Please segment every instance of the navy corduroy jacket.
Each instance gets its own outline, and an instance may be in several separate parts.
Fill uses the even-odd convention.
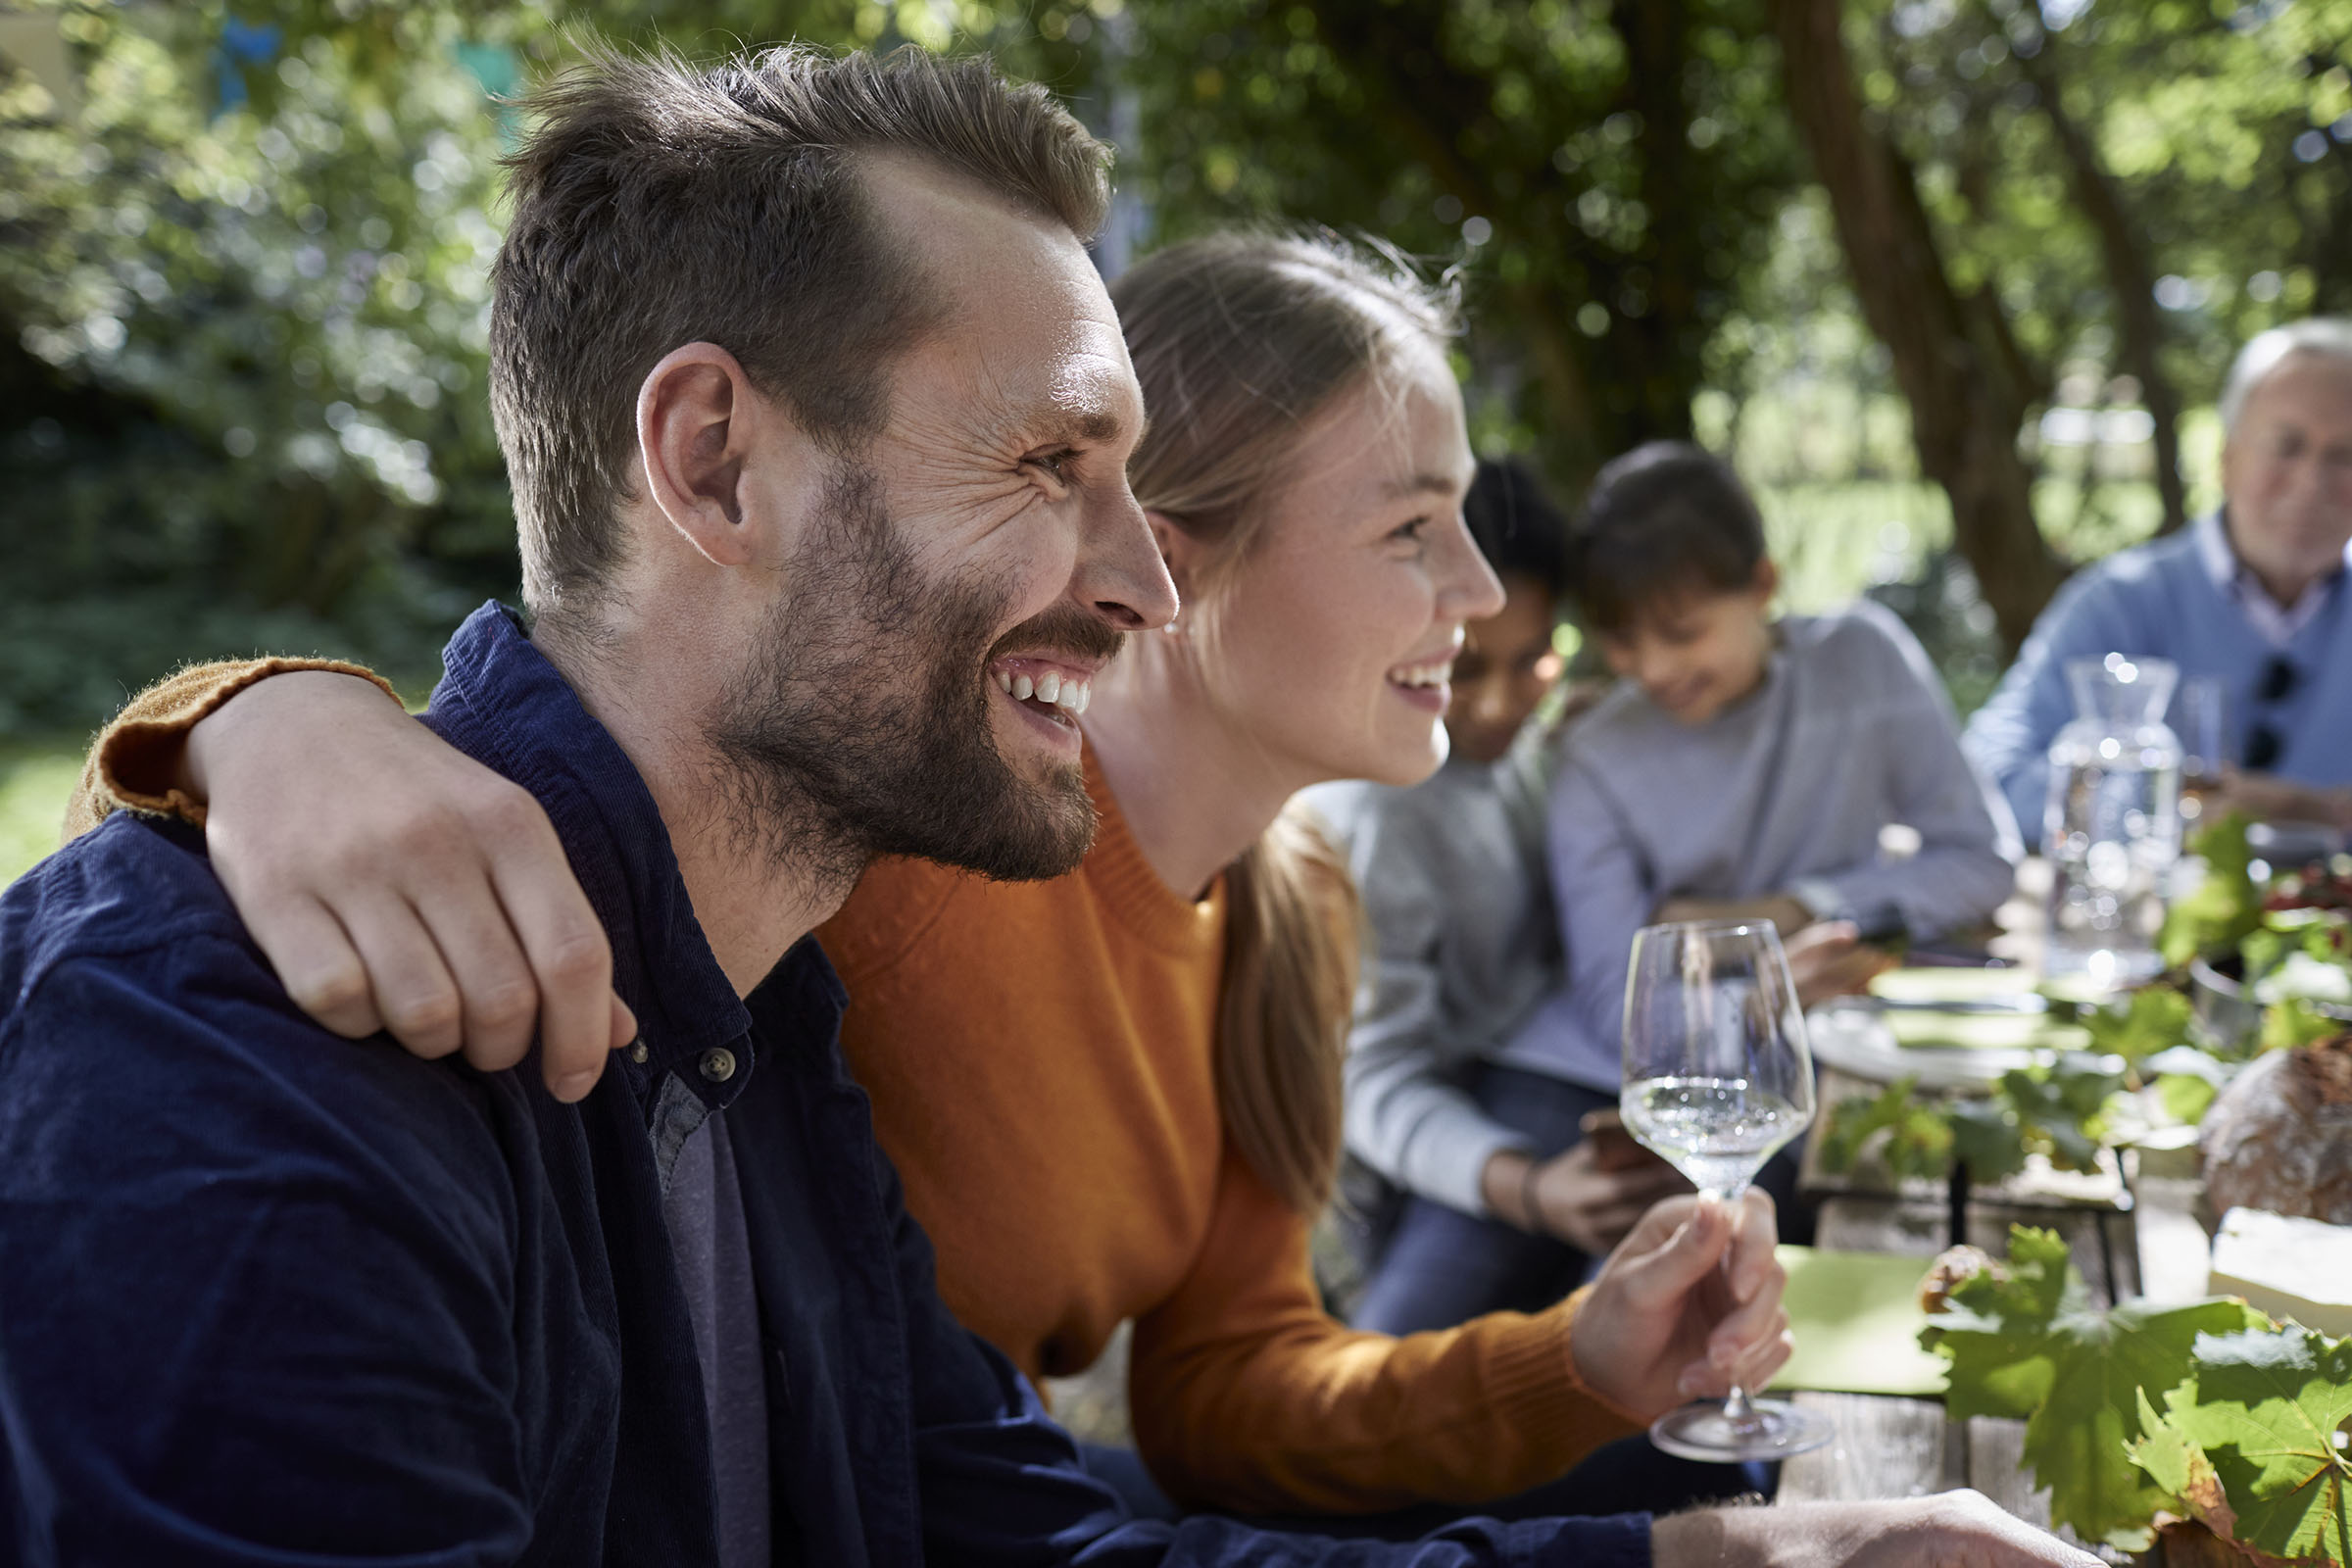
[[[932,1288],[930,1247],[908,1215],[837,1048],[841,988],[813,940],[801,942],[749,999],[737,999],[703,940],[653,800],[624,755],[505,612],[486,606],[453,639],[427,722],[446,740],[531,791],[548,811],[614,947],[616,984],[641,1020],[645,1059],[622,1052],[585,1102],[567,1107],[540,1088],[535,1063],[495,1075],[333,1037],[292,1006],[210,870],[199,832],[121,813],[0,895],[0,1564],[706,1564],[714,1561],[713,1471],[692,1330],[660,1207],[666,1163],[703,1116],[724,1114],[737,1156],[763,1333],[776,1560],[814,1564],[1647,1563],[1645,1519],[1464,1524],[1411,1546],[1335,1544],[1200,1518],[1176,1527],[1129,1521],[1004,1357],[953,1321]]]

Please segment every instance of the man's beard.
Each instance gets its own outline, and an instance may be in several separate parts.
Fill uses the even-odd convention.
[[[1058,606],[992,643],[1007,595],[976,575],[934,582],[919,574],[906,541],[887,514],[873,470],[844,460],[828,480],[809,538],[785,567],[786,584],[740,674],[728,684],[705,735],[720,760],[734,836],[783,868],[846,885],[877,856],[902,855],[934,860],[1001,880],[1037,880],[1071,871],[1091,846],[1097,820],[1078,765],[1057,763],[1042,783],[1026,781],[1004,759],[993,736],[986,667],[999,651],[1060,651],[1092,661],[1116,654],[1121,634],[1070,606]]]

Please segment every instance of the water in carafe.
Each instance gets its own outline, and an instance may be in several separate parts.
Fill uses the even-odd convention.
[[[2066,667],[2078,716],[2061,730],[2051,748],[2044,846],[2053,869],[2044,969],[2050,977],[2079,976],[2098,987],[2118,987],[2148,979],[2164,967],[2155,944],[2164,916],[2163,895],[2181,844],[2179,794],[2182,748],[2161,718],[2178,679],[2178,666],[2164,661],[2109,655],[2102,661],[2078,661]]]

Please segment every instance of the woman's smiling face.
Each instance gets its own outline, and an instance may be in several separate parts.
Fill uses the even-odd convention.
[[[1415,339],[1306,427],[1288,471],[1243,557],[1213,574],[1179,617],[1180,634],[1194,638],[1204,684],[1226,721],[1297,783],[1361,777],[1399,785],[1419,782],[1445,760],[1449,670],[1466,623],[1499,610],[1503,591],[1467,532],[1461,507],[1474,473],[1461,398],[1446,361],[1436,344]]]

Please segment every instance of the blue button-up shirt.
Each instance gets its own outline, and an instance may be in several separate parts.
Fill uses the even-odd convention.
[[[759,1305],[776,1561],[845,1568],[877,1563],[1318,1563],[1343,1548],[1205,1518],[1175,1526],[1130,1522],[1004,1358],[954,1322],[934,1292],[929,1245],[908,1215],[836,1044],[843,993],[814,941],[803,941],[748,999],[738,999],[703,940],[656,806],[631,763],[507,614],[486,606],[454,638],[427,721],[449,742],[531,791],[548,812],[613,944],[616,985],[643,1024],[644,1061],[625,1052],[579,1105],[560,1104],[539,1086],[536,1064],[494,1075],[332,1037],[291,1005],[211,872],[199,832],[120,813],[0,896],[0,1560],[36,1564],[712,1564],[717,1554],[710,1431],[692,1328],[661,1207],[666,1167],[703,1117],[722,1114],[734,1152]],[[1347,1562],[1646,1564],[1645,1519],[1497,1524],[1470,1521],[1416,1546],[1347,1546]]]

